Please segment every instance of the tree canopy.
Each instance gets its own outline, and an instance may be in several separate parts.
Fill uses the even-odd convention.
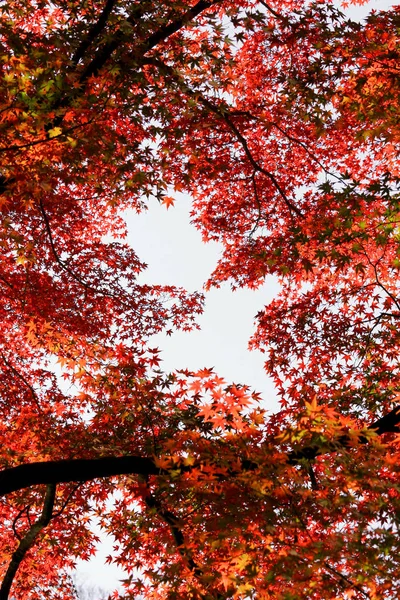
[[[1,85],[0,90],[0,371],[0,540],[1,600],[71,600],[76,597],[68,572],[78,558],[90,558],[97,540],[89,524],[93,514],[115,539],[113,560],[127,571],[123,593],[114,598],[225,600],[231,599],[282,600],[386,599],[400,597],[399,327],[400,311],[399,80],[399,9],[374,12],[362,23],[354,22],[326,1],[286,0],[14,0],[0,4]],[[125,210],[144,211],[151,201],[170,206],[177,191],[193,197],[193,221],[205,240],[219,240],[225,251],[206,285],[257,288],[273,273],[282,285],[278,297],[259,311],[251,346],[265,352],[267,373],[274,379],[281,402],[280,412],[269,415],[262,397],[245,384],[226,382],[210,368],[164,373],[150,339],[155,333],[194,329],[205,298],[174,286],[144,285],[137,280],[145,266],[126,240]]]

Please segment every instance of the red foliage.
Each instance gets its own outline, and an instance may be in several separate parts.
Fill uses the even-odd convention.
[[[231,598],[283,599],[394,598],[400,594],[398,406],[400,374],[398,356],[400,305],[398,274],[400,266],[398,8],[370,15],[364,24],[354,23],[326,2],[229,0],[168,1],[96,0],[17,0],[0,6],[1,53],[0,122],[0,297],[0,438],[1,444],[0,599],[76,598],[65,569],[93,552],[95,537],[89,526],[93,513],[115,540],[114,560],[127,571],[126,598],[221,600]],[[261,397],[246,386],[229,385],[210,369],[168,375],[159,370],[159,354],[148,341],[155,332],[194,328],[204,298],[175,287],[141,285],[136,278],[145,267],[125,239],[124,210],[143,211],[152,196],[170,208],[173,190],[192,194],[194,222],[206,240],[220,240],[225,252],[207,285],[259,286],[270,273],[280,278],[281,294],[260,312],[251,345],[266,352],[266,371],[275,379],[283,409],[273,417],[265,413]]]

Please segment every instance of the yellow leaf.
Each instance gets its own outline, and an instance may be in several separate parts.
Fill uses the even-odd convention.
[[[20,255],[16,260],[16,264],[19,264],[24,265],[29,262],[29,261],[26,256],[22,255]]]
[[[308,413],[317,412],[320,410],[320,407],[318,407],[317,399],[317,395],[314,395],[313,399],[312,399],[311,403],[305,402],[306,409]]]
[[[67,138],[69,143],[72,148],[75,148],[77,144],[77,140],[71,137],[69,137]]]
[[[48,132],[49,137],[52,138],[56,137],[62,134],[62,129],[59,127],[55,127],[51,129]]]
[[[244,553],[235,559],[235,563],[238,569],[242,570],[252,563],[252,559],[250,555],[246,553]]]

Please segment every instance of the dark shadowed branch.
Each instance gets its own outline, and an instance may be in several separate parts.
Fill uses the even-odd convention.
[[[38,520],[32,524],[25,536],[20,539],[20,542],[13,554],[3,581],[0,588],[0,600],[8,600],[11,587],[16,574],[21,563],[29,549],[35,544],[38,536],[41,532],[48,524],[52,517],[56,488],[56,484],[51,484],[47,486],[42,512]]]
[[[93,479],[120,475],[135,474],[144,476],[151,475],[167,475],[168,470],[160,469],[152,457],[130,456],[117,456],[87,459],[69,459],[52,461],[29,463],[6,469],[0,472],[0,497],[34,485],[89,481]],[[312,445],[289,453],[287,459],[289,464],[297,464],[303,459],[313,460],[318,455],[334,452],[349,447],[352,438],[347,434],[342,434],[331,446],[319,447]],[[375,431],[378,436],[387,433],[400,432],[400,406],[396,406],[391,412],[369,425],[368,429]],[[250,460],[242,460],[242,466],[243,470],[254,470],[259,466]],[[368,444],[368,437],[360,432],[359,443]],[[200,465],[196,464],[192,466],[181,466],[180,471],[186,472]]]

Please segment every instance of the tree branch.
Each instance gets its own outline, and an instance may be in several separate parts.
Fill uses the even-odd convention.
[[[131,39],[122,29],[118,29],[108,43],[97,49],[92,59],[80,74],[78,81],[80,85],[71,93],[56,100],[51,107],[53,112],[58,109],[67,107],[73,99],[83,94],[82,85],[91,77],[97,75],[114,53],[122,44]],[[175,33],[207,9],[221,2],[223,0],[199,0],[194,6],[189,9],[178,18],[170,22],[153,33],[136,49],[135,54],[143,58],[146,53]],[[72,64],[77,65],[93,42],[105,27],[109,16],[117,0],[108,0],[98,20],[88,32],[86,37],[73,55],[71,60]],[[130,25],[134,25],[137,20],[144,14],[150,3],[142,1],[137,4],[126,20]],[[48,129],[60,126],[63,121],[63,115],[57,115],[46,128]],[[0,178],[0,194],[4,186]]]
[[[48,235],[49,240],[51,249],[53,254],[56,261],[62,269],[69,273],[72,277],[86,289],[90,289],[90,286],[70,269],[66,263],[61,259],[56,249],[50,225],[49,219],[43,205],[42,198],[39,198],[39,208],[45,224],[45,228]]]
[[[314,445],[309,446],[297,451],[289,452],[288,459],[289,464],[298,464],[302,459],[313,460],[317,456],[337,451],[341,448],[345,448],[350,446],[352,441],[349,435],[345,434],[338,437],[338,439],[322,447]],[[390,412],[368,426],[368,430],[374,430],[377,435],[381,435],[385,433],[393,433],[400,432],[400,406],[397,406]],[[358,440],[361,444],[368,444],[368,437],[361,434]]]
[[[179,18],[170,22],[149,36],[145,42],[138,47],[137,52],[143,56],[157,45],[178,31],[200,14],[212,6],[221,2],[221,0],[199,0],[193,7],[189,9]],[[113,53],[124,41],[124,33],[120,30],[118,30],[111,41],[100,49],[80,76],[79,81],[81,84],[93,75],[96,75],[109,59]],[[133,24],[143,13],[143,3],[139,3],[137,7],[131,13],[127,19],[128,23]]]
[[[145,502],[148,508],[155,510],[157,515],[169,526],[179,553],[184,560],[191,572],[197,577],[200,577],[204,574],[202,570],[188,553],[185,547],[185,539],[179,524],[179,519],[170,511],[164,508],[158,500],[149,492],[145,498]]]
[[[177,550],[188,568],[200,583],[203,588],[204,586],[204,571],[195,561],[186,547],[185,542],[185,538],[182,531],[180,523],[180,519],[175,516],[170,510],[164,508],[161,503],[151,492],[147,485],[147,492],[144,499],[147,507],[154,510],[160,519],[162,519],[169,527],[177,548]],[[210,600],[223,600],[223,596],[217,591],[213,592],[211,591],[204,597]]]
[[[269,12],[276,18],[286,23],[288,20],[289,19],[276,11],[268,4],[263,0],[259,0],[260,4],[262,4],[267,10]]]
[[[26,534],[21,540],[17,548],[13,554],[5,576],[0,589],[0,600],[8,600],[9,595],[12,584],[18,569],[27,552],[34,544],[41,531],[47,526],[51,519],[53,510],[56,488],[56,484],[51,484],[47,486],[45,498],[41,515],[37,521],[32,525]]]
[[[3,353],[0,352],[0,358],[9,370],[20,380],[21,380],[30,392],[33,399],[37,407],[39,412],[42,413],[42,409],[40,405],[39,399],[33,387],[22,374],[22,373],[15,368],[6,358]]]
[[[178,31],[204,11],[220,3],[223,0],[199,0],[193,7],[188,10],[179,18],[165,26],[153,34],[149,36],[144,47],[145,53],[152,49],[162,41],[163,41]]]
[[[249,147],[246,139],[232,120],[229,109],[225,106],[218,106],[199,92],[191,89],[186,83],[180,74],[174,69],[160,60],[149,57],[143,62],[157,67],[166,73],[177,82],[182,91],[199,102],[209,111],[224,121],[242,147],[245,154],[248,160],[255,172],[259,172],[270,180],[291,213],[294,212],[298,217],[303,218],[301,210],[289,200],[283,188],[274,174],[260,165],[254,157]]]
[[[101,13],[98,20],[88,31],[86,37],[82,41],[75,52],[72,58],[72,62],[75,66],[83,58],[86,52],[90,46],[93,42],[103,30],[107,23],[108,18],[115,5],[117,0],[107,0],[102,12]]]
[[[109,457],[86,459],[67,459],[63,460],[29,463],[6,469],[0,472],[0,497],[33,485],[88,481],[98,478],[132,474],[141,475],[166,475],[169,471],[159,468],[153,458],[130,455],[130,456]],[[349,447],[351,440],[350,435],[344,434],[329,446],[322,447],[314,446],[308,446],[300,450],[290,452],[287,457],[288,464],[297,464],[303,459],[311,460],[319,455],[337,451],[341,448]],[[377,435],[400,432],[400,404],[386,415],[369,425],[368,429],[375,431]],[[243,470],[254,470],[259,467],[255,462],[248,460],[242,460],[242,466]],[[186,473],[199,465],[181,466],[180,470]],[[360,434],[359,443],[368,444],[368,437]],[[231,473],[237,475],[237,470]]]
[[[89,459],[68,459],[64,460],[29,463],[0,471],[0,497],[33,485],[88,481],[98,478],[129,474],[156,475],[162,472],[156,465],[153,459],[139,456],[120,456]]]

